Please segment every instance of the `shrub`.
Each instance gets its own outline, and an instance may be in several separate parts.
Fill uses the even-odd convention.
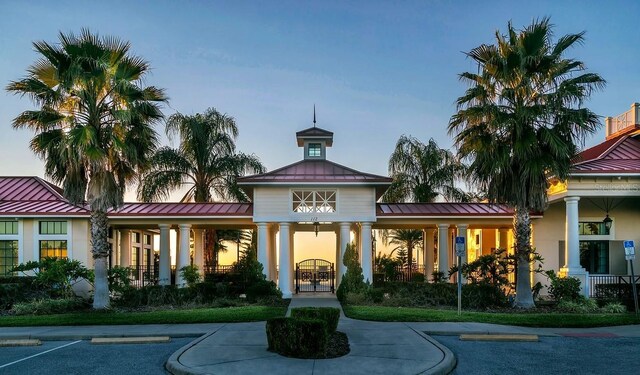
[[[14,315],[44,315],[57,314],[71,312],[87,308],[88,306],[84,300],[77,298],[67,298],[63,299],[41,299],[28,302],[15,303],[11,311]]]
[[[52,295],[71,297],[75,296],[73,289],[73,285],[83,279],[93,281],[93,272],[84,267],[79,261],[66,258],[52,258],[48,257],[37,261],[31,261],[21,264],[14,268],[14,271],[25,273],[32,272],[35,274],[35,282],[50,291]]]
[[[180,273],[183,279],[186,283],[188,287],[192,287],[200,281],[200,275],[198,271],[198,266],[196,265],[190,265],[183,267],[180,269]]]
[[[574,300],[566,299],[561,299],[556,307],[557,311],[568,313],[577,313],[581,314],[598,312],[598,306],[595,300],[582,297]]]
[[[558,302],[565,300],[572,301],[576,301],[581,298],[580,289],[580,280],[573,277],[566,277],[562,278],[557,276],[553,270],[548,270],[546,274],[551,283],[548,289],[551,296]]]
[[[504,307],[508,306],[509,302],[507,297],[503,290],[499,286],[483,283],[472,283],[470,284],[466,284],[462,286],[462,304],[465,308],[480,309],[485,309],[491,307]]]
[[[259,299],[267,297],[275,296],[281,298],[282,294],[273,281],[265,280],[260,280],[253,283],[247,287],[246,291],[246,295],[247,301],[251,302],[255,302]]]
[[[131,286],[130,277],[131,273],[131,269],[127,267],[118,266],[114,266],[108,270],[108,279],[109,289],[111,292],[122,293],[126,289],[127,289]]]
[[[431,279],[433,283],[445,283],[447,280],[445,276],[445,273],[440,271],[438,271],[432,273],[432,277]]]
[[[422,283],[425,281],[425,277],[423,273],[417,272],[413,272],[411,277],[411,281],[413,282]]]
[[[340,308],[324,307],[301,307],[299,308],[293,308],[291,311],[291,318],[314,319],[318,319],[324,321],[326,324],[327,329],[330,334],[336,331],[337,329],[340,316]]]
[[[620,303],[614,302],[612,303],[607,303],[603,308],[602,306],[602,311],[605,313],[613,313],[611,314],[625,313],[627,310],[626,306]]]
[[[320,358],[324,356],[326,352],[328,337],[326,322],[319,319],[311,319],[289,318],[273,318],[267,321],[266,326],[268,349],[282,355],[297,358]]]
[[[343,303],[348,292],[363,292],[366,287],[362,270],[358,259],[358,255],[355,246],[351,243],[346,246],[345,253],[343,257],[343,263],[347,269],[341,280],[340,284],[336,293],[337,298]]]
[[[364,293],[348,292],[344,298],[343,302],[342,303],[349,305],[359,306],[360,305],[367,305],[370,301]]]
[[[15,276],[13,277],[0,277],[0,310],[9,310],[15,303],[48,297],[48,293],[40,288],[38,284],[35,283],[35,278],[25,276],[19,277]]]

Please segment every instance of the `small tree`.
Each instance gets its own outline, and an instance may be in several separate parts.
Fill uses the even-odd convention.
[[[74,296],[73,285],[83,279],[93,282],[93,272],[89,270],[76,260],[70,260],[66,258],[53,258],[47,257],[37,261],[32,261],[16,266],[13,271],[26,273],[32,271],[35,275],[35,282],[43,287],[48,289],[51,294],[67,298]]]
[[[362,269],[358,259],[358,256],[355,245],[350,243],[346,247],[345,253],[343,257],[343,263],[347,269],[345,274],[343,276],[340,284],[336,293],[338,299],[343,302],[347,294],[351,292],[363,292],[367,285],[365,283]]]

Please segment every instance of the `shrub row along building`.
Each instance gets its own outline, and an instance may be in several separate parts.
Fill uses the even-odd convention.
[[[455,262],[454,236],[466,236],[466,262],[499,248],[512,249],[512,208],[485,203],[376,203],[391,183],[390,178],[357,171],[327,160],[327,149],[333,144],[333,133],[315,126],[296,133],[297,145],[305,150],[303,160],[267,173],[239,178],[239,184],[251,197],[252,203],[127,203],[119,209],[109,213],[112,248],[110,264],[128,266],[138,270],[133,277],[143,283],[184,284],[180,275],[172,282],[172,263],[179,269],[192,262],[204,270],[204,229],[253,229],[257,231],[257,256],[268,278],[277,282],[285,297],[297,291],[311,290],[318,291],[338,285],[344,270],[341,260],[346,246],[354,236],[366,280],[373,280],[374,230],[410,228],[424,230],[423,272],[429,275],[435,270],[448,270]],[[640,241],[640,104],[633,104],[630,110],[619,116],[606,119],[606,141],[579,153],[574,162],[568,181],[550,180],[548,209],[541,213],[532,213],[533,245],[545,260],[543,268],[580,278],[585,296],[592,294],[596,283],[611,283],[617,276],[629,274],[622,240]],[[50,256],[74,258],[91,267],[89,212],[86,208],[69,204],[59,188],[37,177],[0,177],[0,276],[11,274],[11,268],[19,263]],[[313,259],[295,264],[293,260],[296,249],[295,232],[334,232],[336,241],[325,245],[336,249],[333,259]],[[171,231],[175,231],[175,260],[170,257]]]

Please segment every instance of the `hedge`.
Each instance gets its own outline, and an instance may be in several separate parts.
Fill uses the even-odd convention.
[[[285,317],[286,318],[273,318],[268,320],[266,324],[266,329],[268,344],[268,349],[284,356],[298,358],[303,358],[307,359],[320,358],[325,356],[329,335],[325,321],[318,319],[309,319]]]
[[[336,332],[340,316],[340,308],[324,307],[301,307],[299,308],[293,308],[291,311],[291,318],[313,319],[317,319],[321,320],[325,322],[329,334]]]

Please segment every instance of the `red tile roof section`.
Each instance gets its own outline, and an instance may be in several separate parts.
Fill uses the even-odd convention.
[[[640,173],[640,140],[628,135],[622,135],[622,136],[610,139],[600,144],[586,150],[581,153],[576,157],[576,161],[572,166],[572,174],[596,173],[618,173],[622,174],[629,173]]]
[[[381,203],[377,204],[376,215],[379,217],[440,217],[444,216],[453,217],[485,216],[506,217],[512,217],[514,212],[513,209],[505,205],[501,205],[485,203],[441,203]],[[538,216],[541,214],[532,213],[532,216]]]
[[[244,217],[253,215],[252,203],[217,203],[126,203],[119,209],[108,213],[109,217],[136,216],[164,216],[168,217],[175,216],[209,216]]]
[[[303,160],[296,163],[262,174],[249,176],[238,178],[238,183],[243,184],[255,183],[288,182],[292,183],[299,182],[316,182],[325,183],[329,182],[344,183],[354,182],[357,183],[377,183],[390,184],[393,180],[388,177],[360,172],[327,160]]]

